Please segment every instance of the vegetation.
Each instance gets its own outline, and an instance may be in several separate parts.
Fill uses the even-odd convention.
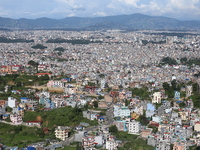
[[[28,144],[36,142],[39,142],[43,140],[45,136],[41,128],[33,127],[32,128],[24,126],[17,126],[9,125],[4,123],[0,123],[0,135],[1,143],[2,143],[8,146],[13,146],[24,147]]]
[[[161,65],[166,65],[164,64],[173,65],[177,65],[178,64],[176,60],[172,58],[168,57],[166,57],[161,60]]]
[[[48,46],[44,46],[40,44],[36,44],[38,45],[31,46],[31,48],[36,49],[46,49],[47,47]]]
[[[127,141],[124,146],[125,147],[119,147],[118,150],[130,150],[128,149],[133,150],[154,150],[154,147],[147,145],[145,140],[144,140],[140,138],[136,135],[129,134],[126,132],[120,131],[118,131],[113,135],[116,136],[117,140]]]
[[[142,87],[144,88],[133,88],[128,90],[132,91],[132,95],[134,96],[138,96],[142,99],[148,99],[149,98],[149,94],[151,94],[146,90],[148,90],[147,87]]]
[[[0,37],[0,43],[30,43],[35,41],[33,40],[19,39],[9,39],[4,37]]]
[[[44,127],[48,127],[52,129],[53,128],[56,126],[68,126],[73,127],[77,125],[81,122],[85,122],[90,124],[91,125],[95,125],[98,123],[95,121],[91,121],[85,118],[83,118],[82,110],[78,108],[72,108],[68,106],[66,107],[65,107],[54,109],[44,112],[30,112],[30,111],[25,112],[25,115],[23,119],[24,121],[37,120],[38,116],[43,121],[43,125]]]
[[[66,50],[62,47],[58,47],[53,50],[55,51],[64,52]]]
[[[45,42],[47,43],[70,43],[74,45],[75,44],[84,44],[97,43],[101,43],[101,41],[93,41],[82,39],[75,39],[71,40],[61,39],[50,39]]]

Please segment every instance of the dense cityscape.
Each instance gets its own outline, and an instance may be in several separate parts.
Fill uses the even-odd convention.
[[[70,150],[94,150],[98,149],[107,150],[173,150],[200,149],[200,91],[199,87],[200,81],[200,49],[200,33],[192,30],[184,31],[169,31],[147,30],[128,31],[122,30],[78,31],[48,30],[18,30],[8,31],[0,30],[0,149],[13,150],[21,149],[28,150],[53,150],[57,149]]]

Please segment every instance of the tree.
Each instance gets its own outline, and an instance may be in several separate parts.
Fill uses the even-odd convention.
[[[96,101],[94,101],[93,104],[95,108],[98,108],[98,102]]]
[[[6,109],[7,112],[11,112],[13,109],[11,107],[7,106]]]
[[[118,132],[118,128],[115,126],[117,125],[113,125],[109,127],[109,131],[110,133],[115,134]]]

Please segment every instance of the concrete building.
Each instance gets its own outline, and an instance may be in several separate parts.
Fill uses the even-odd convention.
[[[128,125],[128,133],[131,134],[137,134],[137,136],[140,132],[140,122],[133,120],[129,122]]]
[[[155,92],[153,95],[152,103],[161,103],[161,92]]]
[[[69,136],[69,129],[71,128],[67,127],[59,126],[55,129],[55,134],[56,138],[58,138],[62,140],[63,141],[65,141]]]

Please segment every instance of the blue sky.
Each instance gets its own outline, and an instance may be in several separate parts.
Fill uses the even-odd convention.
[[[145,14],[153,16],[164,16],[178,19],[183,20],[200,20],[200,0],[0,0],[0,16],[5,17],[18,19],[19,18],[28,18],[32,19],[37,18],[46,17],[59,19],[71,16],[86,17],[108,16],[115,15],[127,14],[140,13]]]

